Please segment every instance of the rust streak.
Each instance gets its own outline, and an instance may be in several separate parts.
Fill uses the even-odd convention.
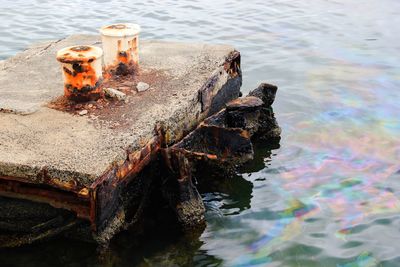
[[[70,181],[71,182],[63,182],[58,179],[54,178],[49,178],[43,170],[41,175],[42,175],[44,179],[45,184],[57,189],[64,191],[75,193],[80,195],[80,197],[85,198],[89,198],[89,196],[85,196],[85,194],[78,194],[83,190],[88,188],[83,187],[85,186],[78,185],[74,182]],[[18,182],[26,184],[37,185],[39,182],[32,181],[21,177],[1,176],[0,175],[0,180],[11,181]]]
[[[17,198],[24,199],[36,202],[47,203],[56,208],[60,208],[75,212],[78,218],[90,220],[89,211],[89,200],[86,198],[82,198],[78,195],[74,193],[65,191],[58,190],[50,187],[36,185],[28,183],[19,182],[14,180],[5,180],[3,176],[0,179],[0,195],[7,197]]]

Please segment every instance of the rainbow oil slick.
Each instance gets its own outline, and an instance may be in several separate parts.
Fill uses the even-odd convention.
[[[377,261],[371,254],[372,253],[364,252],[360,254],[355,261],[343,264],[338,264],[337,267],[374,267],[378,266],[378,262]]]

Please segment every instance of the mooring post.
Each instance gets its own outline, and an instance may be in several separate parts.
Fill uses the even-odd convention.
[[[112,75],[114,74],[119,75],[126,75],[133,72],[137,69],[139,62],[139,40],[140,26],[136,24],[126,23],[122,23],[118,24],[114,24],[102,27],[100,30],[104,53],[104,69],[107,74]]]
[[[80,46],[73,46],[64,48],[58,51],[57,56],[57,60],[61,63],[64,80],[64,94],[68,99],[80,102],[92,100],[96,100],[101,97],[102,93],[101,85],[102,81],[102,65],[101,58],[103,53],[102,49],[94,46],[78,45]]]

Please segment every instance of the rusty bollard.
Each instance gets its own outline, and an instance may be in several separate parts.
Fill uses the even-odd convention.
[[[126,23],[121,23],[119,24],[114,24],[102,27],[100,31],[102,37],[102,41],[104,53],[104,70],[107,75],[126,75],[133,72],[137,69],[139,62],[139,46],[138,48],[139,40],[140,26],[136,24]]]
[[[76,102],[81,102],[95,100],[101,97],[102,93],[101,85],[102,81],[102,64],[101,59],[103,52],[101,48],[93,46],[79,45],[81,46],[75,46],[67,47],[58,51],[57,56],[57,60],[61,63],[64,79],[64,94],[67,98]]]

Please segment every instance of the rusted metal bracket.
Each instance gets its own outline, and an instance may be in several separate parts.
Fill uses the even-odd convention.
[[[221,170],[228,173],[234,171],[237,166],[253,159],[254,152],[251,137],[256,135],[260,136],[264,135],[279,138],[280,129],[274,117],[271,106],[274,101],[277,87],[269,84],[262,84],[246,97],[235,99],[227,104],[225,109],[206,119],[193,131],[179,142],[171,147],[162,149],[163,155],[170,174],[165,177],[163,192],[170,205],[174,209],[179,221],[184,228],[196,227],[204,222],[204,205],[194,184],[196,169]]]

